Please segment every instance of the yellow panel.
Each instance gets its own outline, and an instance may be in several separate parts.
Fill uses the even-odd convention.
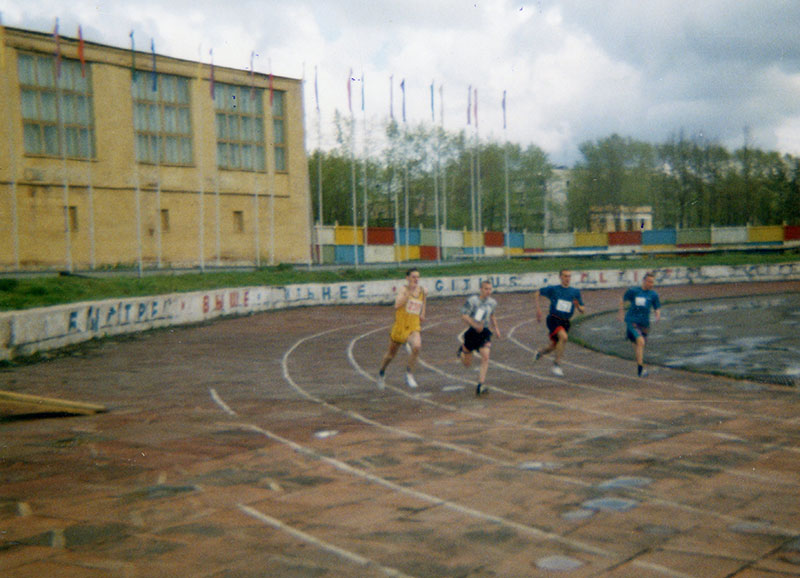
[[[336,226],[335,231],[335,243],[338,245],[350,245],[357,244],[359,245],[363,244],[363,228],[348,226]]]
[[[416,245],[411,245],[407,246],[403,245],[395,245],[395,256],[397,261],[414,261],[420,259],[420,247]],[[406,249],[408,249],[408,253],[406,253]]]
[[[608,246],[608,237],[607,233],[597,232],[575,232],[575,247],[591,247]]]
[[[781,242],[784,240],[783,227],[778,225],[779,226],[764,226],[748,227],[748,242]]]
[[[478,247],[483,246],[483,236],[481,232],[464,231],[464,247]]]

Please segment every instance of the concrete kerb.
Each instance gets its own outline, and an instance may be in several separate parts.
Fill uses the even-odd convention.
[[[145,297],[84,302],[26,310],[0,313],[0,361],[54,350],[94,339],[168,327],[207,322],[221,317],[246,315],[276,309],[305,306],[391,303],[402,279],[326,284],[302,284],[272,287],[264,286],[223,289]],[[758,281],[790,281],[800,279],[800,261],[785,264],[664,268],[654,270],[659,286],[716,283],[732,283]],[[497,292],[527,292],[558,281],[558,271],[525,274],[509,274],[444,277],[424,277],[421,284],[427,288],[430,298],[459,296],[477,292],[480,282],[487,277],[492,281]],[[581,289],[611,289],[639,284],[647,269],[606,269],[573,272],[573,285]]]

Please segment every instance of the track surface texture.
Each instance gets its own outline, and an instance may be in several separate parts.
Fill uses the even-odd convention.
[[[1,370],[0,389],[107,405],[108,414],[0,420],[0,577],[360,577],[386,576],[449,577],[605,576],[622,577],[800,577],[800,401],[796,388],[653,367],[649,378],[637,379],[633,362],[568,344],[561,377],[552,376],[548,357],[533,362],[532,350],[545,345],[546,329],[535,321],[532,294],[495,294],[504,339],[494,341],[486,396],[475,397],[476,372],[457,363],[455,356],[462,298],[429,301],[416,389],[403,386],[406,353],[402,349],[387,371],[387,388],[378,390],[374,374],[388,343],[391,306],[300,308],[99,342],[46,362]],[[663,301],[798,292],[799,282],[657,288]],[[616,309],[622,291],[584,291],[588,312]]]

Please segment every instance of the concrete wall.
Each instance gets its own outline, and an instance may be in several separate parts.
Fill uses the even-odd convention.
[[[0,313],[0,359],[4,360],[54,349],[97,338],[207,321],[226,316],[244,315],[288,307],[355,304],[387,304],[393,302],[395,292],[404,279],[382,281],[291,285],[280,287],[251,287],[80,303],[12,312]],[[722,266],[661,269],[656,271],[657,284],[662,286],[698,283],[723,283],[757,281],[783,281],[800,279],[800,262],[772,265]],[[447,277],[423,277],[421,284],[427,288],[431,298],[457,296],[477,292],[481,280],[487,277],[492,280],[497,292],[527,292],[558,281],[558,271],[542,273]],[[646,269],[573,271],[573,285],[583,290],[617,288],[640,284]]]

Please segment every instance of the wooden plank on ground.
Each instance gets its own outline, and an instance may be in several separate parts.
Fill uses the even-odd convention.
[[[101,405],[31,395],[4,391],[0,391],[0,416],[40,414],[69,414],[88,415],[105,412],[107,408]]]

